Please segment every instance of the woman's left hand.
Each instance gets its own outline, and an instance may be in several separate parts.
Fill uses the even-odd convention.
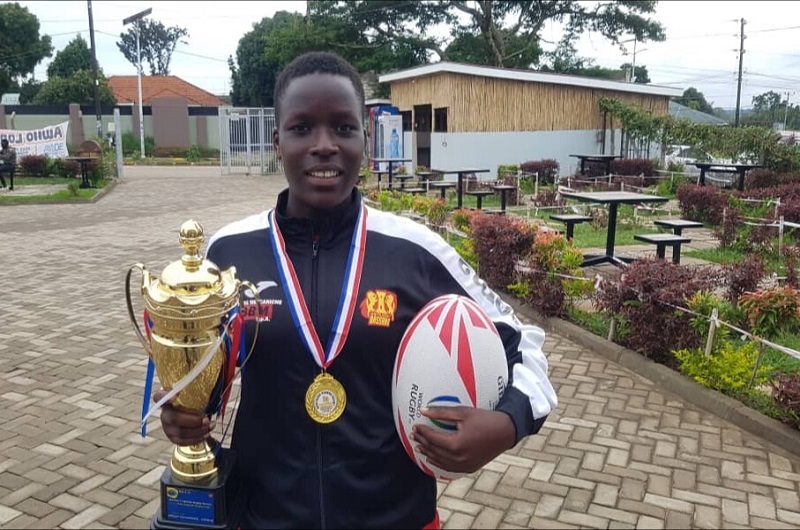
[[[453,432],[443,432],[418,424],[414,425],[411,436],[421,453],[427,457],[429,463],[445,470],[453,472],[471,473],[479,469],[503,452],[513,447],[516,441],[516,431],[510,417],[504,412],[459,406],[430,408],[422,411],[423,415],[431,419],[456,423],[457,430]]]

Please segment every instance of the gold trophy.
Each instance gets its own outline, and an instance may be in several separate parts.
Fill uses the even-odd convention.
[[[221,272],[214,263],[204,259],[200,253],[204,238],[202,225],[190,219],[181,225],[179,240],[185,252],[181,259],[171,263],[155,279],[143,264],[137,263],[128,270],[126,281],[126,299],[130,318],[140,341],[153,362],[162,387],[168,391],[180,387],[172,404],[180,409],[208,415],[225,392],[227,364],[236,360],[236,351],[226,354],[223,337],[231,328],[235,309],[240,306],[243,287],[257,293],[252,284],[237,280],[235,266]],[[238,483],[233,476],[235,455],[231,450],[220,447],[210,437],[206,442],[189,446],[175,446],[170,463],[161,478],[161,511],[152,519],[151,528],[225,528],[235,524],[233,509],[238,499]],[[142,274],[141,292],[148,317],[146,338],[133,312],[130,286],[132,272],[138,268]]]

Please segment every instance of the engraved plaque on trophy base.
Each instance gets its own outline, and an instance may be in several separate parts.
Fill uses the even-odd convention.
[[[161,510],[152,519],[150,529],[177,530],[202,528],[220,530],[230,528],[237,528],[243,498],[239,490],[239,480],[235,472],[235,454],[232,450],[221,448],[216,458],[219,472],[217,476],[203,483],[187,483],[175,478],[168,465],[161,477]]]

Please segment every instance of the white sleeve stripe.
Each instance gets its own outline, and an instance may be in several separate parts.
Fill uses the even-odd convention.
[[[454,279],[487,313],[494,322],[504,324],[522,333],[519,348],[522,354],[522,362],[515,365],[513,373],[513,386],[529,397],[534,419],[538,419],[547,415],[557,406],[557,397],[547,374],[547,360],[542,350],[545,337],[544,331],[536,325],[523,325],[514,314],[512,308],[506,303],[490,288],[444,239],[422,225],[410,219],[370,208],[370,214],[368,218],[368,230],[388,236],[405,240],[415,245],[441,263]]]
[[[246,233],[265,229],[269,227],[269,213],[271,209],[258,213],[228,224],[219,229],[209,240],[206,249],[206,253],[216,241],[224,237]]]

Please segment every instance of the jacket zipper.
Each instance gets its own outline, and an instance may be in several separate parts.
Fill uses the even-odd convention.
[[[312,269],[311,292],[312,314],[312,321],[316,320],[318,305],[317,303],[318,299],[318,262],[319,242],[320,238],[319,234],[314,233],[312,247]],[[322,434],[320,426],[316,425],[317,448],[319,497],[320,523],[321,528],[326,528],[326,521],[324,508],[323,467],[322,440]]]

